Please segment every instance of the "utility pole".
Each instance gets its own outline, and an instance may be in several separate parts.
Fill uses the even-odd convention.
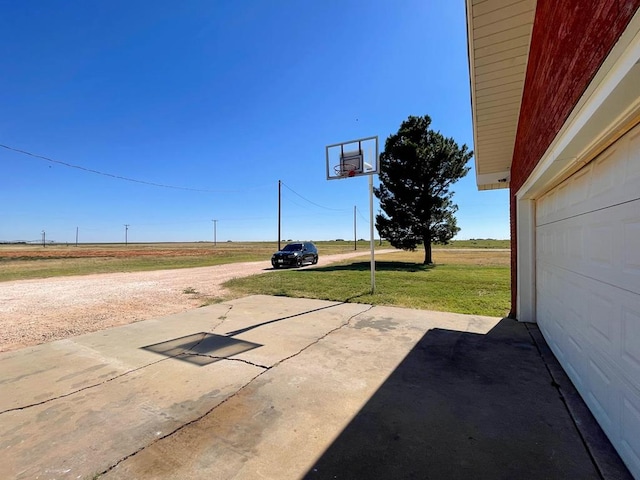
[[[218,245],[217,244],[217,219],[213,219],[215,220],[212,220],[214,228],[213,232],[214,234],[214,246]]]
[[[43,248],[46,247],[46,234],[44,230],[42,230],[42,244]]]
[[[278,251],[282,250],[281,249],[281,180],[279,180],[278,183]]]
[[[354,250],[357,250],[357,229],[356,216],[357,208],[354,204],[354,218],[353,216],[354,222]]]
[[[78,244],[78,239],[79,227],[77,227],[76,230],[76,238],[75,245],[77,248]]]
[[[125,224],[125,246],[129,245],[128,244],[128,229],[130,225],[129,224]]]

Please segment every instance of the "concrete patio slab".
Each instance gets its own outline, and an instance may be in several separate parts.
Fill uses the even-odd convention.
[[[0,355],[0,478],[211,479],[302,478],[601,478],[526,326],[506,319],[281,297],[252,296],[159,319],[141,322]]]

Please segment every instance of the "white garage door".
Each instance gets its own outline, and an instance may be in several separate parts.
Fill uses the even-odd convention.
[[[640,126],[637,126],[604,152],[599,157],[536,201],[536,313],[537,321],[547,341],[602,427],[636,478],[640,478]]]

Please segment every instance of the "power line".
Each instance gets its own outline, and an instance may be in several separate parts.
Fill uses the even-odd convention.
[[[270,187],[271,184],[252,188],[235,190],[218,190],[202,189],[164,184],[131,178],[123,176],[100,171],[54,159],[15,148],[0,143],[0,147],[1,147],[11,151],[63,166],[80,170],[87,172],[120,180],[157,187],[180,190],[207,193],[220,193],[241,192],[249,190],[253,190],[261,188]]]
[[[324,206],[316,203],[306,198],[300,194],[295,191],[283,182],[282,183],[283,187],[284,186],[293,193],[305,201],[313,205],[327,210],[338,211],[346,211],[350,209],[337,209]]]
[[[282,205],[293,205],[302,209],[306,209],[307,206],[301,202],[296,201],[291,197],[283,196],[282,201]],[[318,217],[330,216],[330,218],[335,218],[336,213],[332,213],[336,211],[345,212],[349,211],[349,209],[343,209],[339,210],[333,209],[325,211],[320,211],[314,212],[314,215]],[[308,218],[308,214],[304,214],[296,215],[287,214],[287,219],[296,218]],[[265,218],[263,217],[257,217],[260,218]]]
[[[370,223],[368,218],[365,217],[362,213],[359,208],[356,207],[357,212],[361,219],[368,224]]]
[[[302,208],[307,208],[306,206],[299,202],[298,202],[295,201],[291,198],[284,197],[283,200],[284,200],[288,203],[296,206]]]

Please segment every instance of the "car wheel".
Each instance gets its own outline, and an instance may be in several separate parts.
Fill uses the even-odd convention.
[[[280,266],[276,263],[273,263],[272,265],[274,269],[278,269],[279,267]]]
[[[303,261],[302,257],[298,257],[296,261],[296,266],[298,267],[302,267],[303,263]]]
[[[315,256],[312,261],[313,266],[314,265],[318,263],[318,256]]]

